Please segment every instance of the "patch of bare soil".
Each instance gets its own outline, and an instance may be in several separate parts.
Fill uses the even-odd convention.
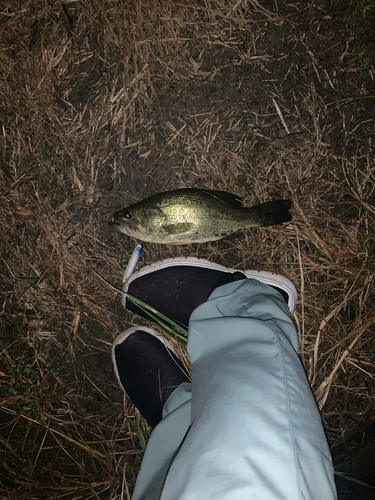
[[[136,241],[108,230],[111,213],[152,194],[174,188],[198,187],[235,192],[249,206],[276,198],[293,200],[293,222],[285,226],[248,231],[244,239],[174,247],[146,243],[140,266],[173,256],[197,256],[239,269],[265,269],[287,276],[298,287],[299,299],[295,319],[300,335],[300,353],[317,400],[334,455],[337,447],[344,462],[341,445],[373,424],[375,347],[374,280],[375,269],[374,146],[374,35],[370,28],[372,7],[363,18],[363,1],[297,3],[219,0],[176,2],[170,0],[138,2],[104,1],[2,0],[0,7],[0,111],[1,336],[0,493],[6,499],[129,499],[149,430],[114,382],[109,349],[116,335],[139,320],[122,311],[117,293],[98,279],[96,272],[118,287]],[[362,480],[375,484],[372,470]],[[351,490],[352,498],[370,498],[360,494]],[[360,452],[362,441],[357,439],[354,452]]]

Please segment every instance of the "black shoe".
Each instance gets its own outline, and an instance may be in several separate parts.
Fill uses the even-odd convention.
[[[165,403],[174,390],[184,382],[191,381],[180,360],[176,355],[168,341],[152,329],[142,326],[136,326],[125,331],[116,338],[112,346],[112,358],[115,374],[120,386],[153,429],[162,419],[162,411]]]
[[[248,270],[241,272],[201,259],[191,258],[170,258],[143,268],[126,279],[123,285],[123,290],[147,303],[158,311],[187,326],[190,317],[195,308],[207,300],[213,290],[219,286],[241,279],[251,278],[260,281],[278,290],[283,296],[292,314],[297,300],[297,294],[294,286],[287,278],[265,271],[258,271]],[[153,319],[123,295],[122,304],[126,309],[147,319]]]

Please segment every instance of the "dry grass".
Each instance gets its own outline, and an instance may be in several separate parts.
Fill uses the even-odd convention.
[[[287,226],[249,232],[244,240],[179,247],[147,245],[140,263],[147,264],[165,257],[187,255],[203,257],[236,268],[266,269],[288,276],[297,286],[300,298],[295,318],[301,341],[301,355],[331,440],[340,441],[362,422],[365,426],[375,397],[374,285],[375,213],[373,144],[374,120],[373,67],[360,74],[349,62],[355,53],[356,39],[340,29],[347,12],[333,16],[324,0],[318,7],[285,6],[278,13],[274,3],[230,1],[180,2],[152,0],[137,2],[91,0],[56,2],[47,0],[1,1],[1,50],[9,59],[0,59],[1,85],[0,180],[2,336],[0,374],[2,378],[0,452],[0,495],[10,499],[130,499],[148,428],[117,389],[110,365],[110,346],[115,335],[135,321],[119,308],[119,297],[96,278],[95,270],[117,286],[134,245],[127,237],[107,232],[107,222],[111,212],[156,192],[179,187],[204,187],[233,191],[251,205],[277,197],[290,197],[294,204],[294,221]]]

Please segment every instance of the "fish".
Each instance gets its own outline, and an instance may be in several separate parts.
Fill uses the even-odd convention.
[[[228,238],[235,233],[249,228],[276,225],[291,221],[292,216],[289,211],[292,201],[280,199],[260,204],[250,208],[243,206],[241,198],[229,192],[189,188],[183,188],[155,194],[143,200],[113,214],[112,220],[109,224],[111,228],[143,241],[164,244],[183,244],[200,243]]]

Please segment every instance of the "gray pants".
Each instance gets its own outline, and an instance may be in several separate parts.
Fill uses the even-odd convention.
[[[216,289],[207,301],[193,312],[189,325],[188,349],[192,363],[192,383],[185,383],[173,392],[164,407],[163,419],[151,433],[131,500],[336,500],[333,468],[319,413],[298,355],[298,337],[287,306],[279,292],[255,280],[248,279],[228,284]]]

